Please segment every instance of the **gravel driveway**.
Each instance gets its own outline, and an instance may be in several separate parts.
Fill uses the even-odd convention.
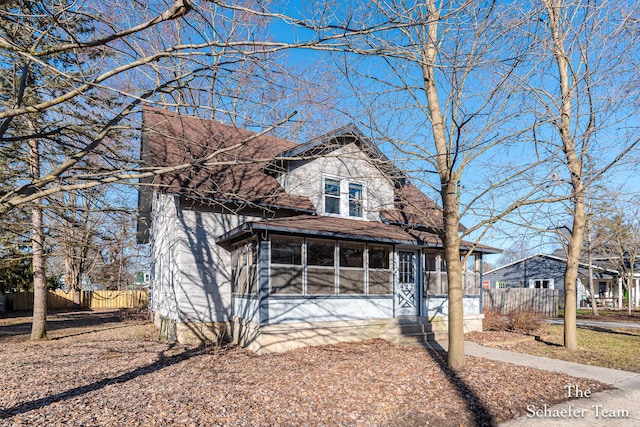
[[[238,347],[200,347],[173,345],[156,341],[153,327],[144,320],[134,320],[119,312],[58,313],[49,317],[49,341],[28,342],[30,317],[0,317],[0,425],[95,426],[234,426],[363,425],[368,426],[413,425],[493,425],[526,413],[526,405],[554,404],[564,399],[566,385],[579,385],[580,389],[601,390],[603,385],[586,380],[468,356],[464,371],[456,375],[445,368],[446,354],[421,348],[397,346],[382,340],[374,340],[294,350],[286,353],[258,356]]]

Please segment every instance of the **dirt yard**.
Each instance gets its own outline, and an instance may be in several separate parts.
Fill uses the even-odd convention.
[[[378,340],[301,349],[281,354],[258,356],[238,347],[188,347],[158,342],[149,323],[118,312],[58,313],[49,317],[49,341],[32,343],[28,339],[30,317],[0,317],[0,391],[0,426],[36,425],[57,426],[287,426],[310,425],[417,426],[493,425],[526,413],[526,405],[554,404],[564,399],[566,385],[577,385],[582,389],[601,390],[602,384],[468,356],[465,370],[457,375],[447,370],[443,353],[416,347],[397,346]]]

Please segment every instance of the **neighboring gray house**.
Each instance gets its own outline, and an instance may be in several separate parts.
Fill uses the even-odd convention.
[[[564,290],[564,275],[566,267],[566,259],[557,256],[544,254],[537,254],[486,272],[483,276],[483,283],[489,283],[490,289],[511,288],[541,288],[558,289],[563,296]],[[593,265],[594,287],[596,298],[607,304],[620,306],[621,290],[622,285],[617,271],[600,266]],[[589,279],[588,264],[580,262],[577,284],[577,303],[584,305],[589,295],[588,289]]]
[[[446,271],[441,260],[442,243],[436,232],[442,227],[442,212],[352,124],[303,144],[257,134],[208,120],[189,117],[154,108],[143,109],[142,160],[147,166],[164,167],[184,165],[140,185],[138,241],[151,243],[152,268],[150,309],[155,323],[164,335],[182,342],[217,338],[224,329],[236,342],[258,352],[280,351],[299,346],[382,336],[399,332],[408,325],[446,331],[447,321]],[[481,331],[480,272],[482,254],[500,252],[487,246],[475,245],[472,265],[465,268],[465,329]],[[464,251],[474,246],[464,242]]]

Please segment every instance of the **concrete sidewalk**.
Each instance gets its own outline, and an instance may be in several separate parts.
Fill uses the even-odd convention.
[[[583,326],[601,328],[640,328],[640,322],[614,322],[608,321],[586,320],[577,320],[576,322],[577,326]],[[547,319],[547,323],[558,325],[564,325],[564,319],[560,318],[561,319]]]
[[[611,385],[617,389],[596,393],[588,398],[573,399],[563,403],[549,407],[534,407],[528,408],[527,415],[503,424],[505,427],[526,426],[602,426],[623,427],[640,426],[640,374],[636,373],[586,365],[519,353],[483,346],[470,342],[465,342],[465,354],[549,371],[563,373],[576,377],[588,378]],[[438,342],[442,348],[446,349],[446,341]]]

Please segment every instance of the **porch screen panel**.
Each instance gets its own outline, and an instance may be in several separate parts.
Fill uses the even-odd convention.
[[[331,295],[335,294],[335,271],[332,267],[331,269],[314,267],[308,267],[307,272],[307,294],[320,294]]]
[[[477,255],[473,254],[469,259],[463,272],[464,295],[476,295],[480,293],[480,272],[479,270],[480,260]]]
[[[241,262],[237,277],[237,285],[236,292],[240,294],[245,294],[247,290],[246,291],[247,277],[247,272],[246,261],[244,258],[244,251],[241,251],[240,262]]]
[[[368,245],[368,290],[369,294],[392,294],[392,277],[390,265],[391,246],[381,245]]]
[[[352,243],[340,243],[339,286],[339,294],[365,294],[365,289],[364,248],[364,244]]]
[[[253,240],[247,243],[247,285],[246,289],[247,293],[253,295],[257,294],[257,241]]]
[[[276,266],[271,265],[271,294],[302,294],[303,290],[302,283],[302,266],[288,266],[290,267]]]
[[[255,267],[257,249],[255,241],[250,241],[233,246],[232,254],[232,292],[239,294],[255,294],[257,291],[256,265]]]
[[[239,246],[234,246],[232,250],[231,259],[232,270],[231,271],[231,275],[232,293],[239,293],[239,281],[240,265],[239,258],[241,250]]]
[[[424,284],[425,288],[425,294],[441,294],[441,292],[438,279],[440,276],[438,265],[439,258],[437,254],[432,252],[425,252]]]
[[[275,237],[271,239],[271,262],[270,269],[271,293],[276,294],[303,294],[303,278],[302,274],[303,270],[302,261],[302,239],[297,238]]]
[[[335,294],[335,241],[307,239],[307,294]]]

